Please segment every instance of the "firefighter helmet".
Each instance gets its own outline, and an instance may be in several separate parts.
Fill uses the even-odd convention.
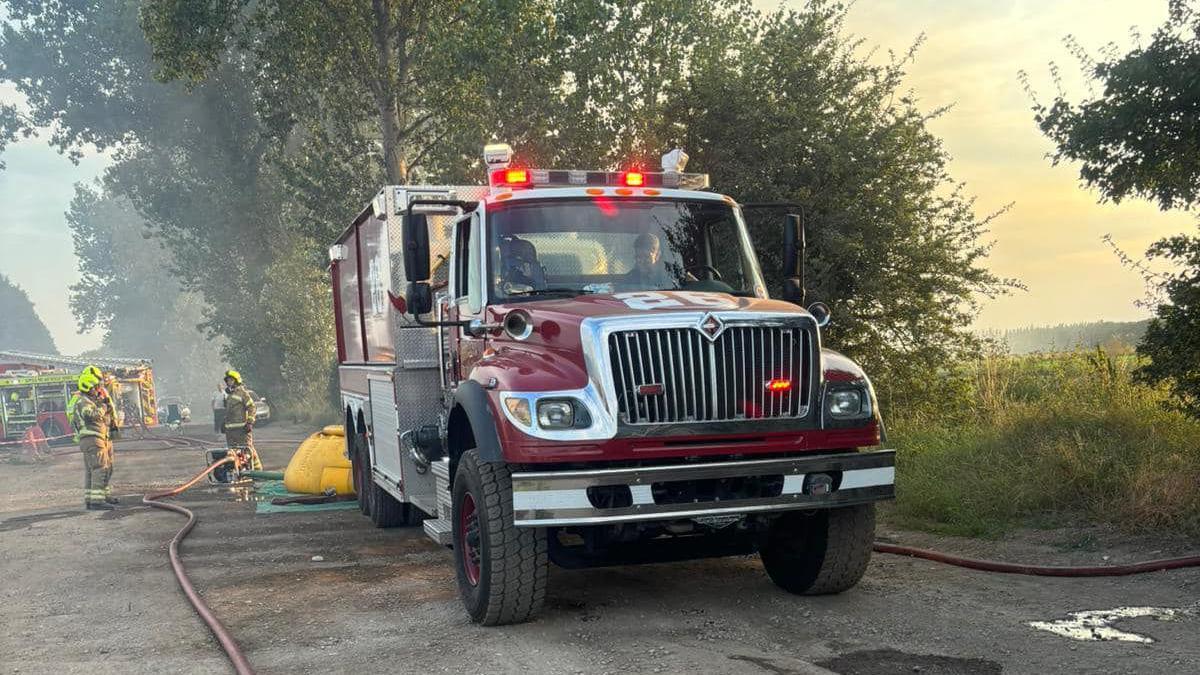
[[[85,370],[79,377],[77,381],[78,391],[85,393],[90,393],[97,387],[100,385],[100,379],[90,372]]]
[[[236,384],[242,384],[242,377],[240,373],[236,370],[231,369],[226,371],[224,377],[228,379],[232,379]]]
[[[81,375],[85,374],[89,374],[100,380],[104,378],[103,372],[100,368],[94,365],[87,365],[82,371]]]

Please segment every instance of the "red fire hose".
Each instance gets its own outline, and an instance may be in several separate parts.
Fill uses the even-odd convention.
[[[188,520],[171,541],[169,549],[170,561],[179,585],[199,616],[208,626],[223,648],[238,675],[253,675],[254,671],[238,644],[196,591],[187,575],[178,551],[179,545],[192,529],[197,519],[193,512],[180,506],[163,502],[157,500],[177,495],[190,488],[214,470],[224,464],[234,462],[236,457],[229,456],[212,464],[188,482],[171,490],[145,495],[142,500],[144,504],[156,508],[173,511],[187,516]]]
[[[876,542],[873,549],[877,552],[913,557],[961,567],[997,573],[1064,577],[1123,576],[1158,571],[1200,566],[1200,555],[1147,561],[1122,565],[1104,566],[1043,566],[982,560],[952,555],[930,550],[884,543]]]

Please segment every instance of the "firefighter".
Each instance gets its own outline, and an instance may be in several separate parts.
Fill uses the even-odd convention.
[[[632,269],[621,278],[621,282],[638,290],[667,290],[675,288],[676,284],[669,276],[661,263],[661,244],[657,235],[647,232],[639,235],[634,241],[634,263]]]
[[[84,485],[84,496],[85,508],[89,510],[112,510],[118,501],[111,493],[110,481],[112,472],[112,445],[109,438],[110,422],[110,410],[101,397],[100,379],[86,370],[78,379],[77,386],[79,394],[75,404],[72,418],[85,464]]]
[[[260,471],[262,466],[258,455],[253,445],[252,431],[256,416],[256,405],[245,387],[239,372],[235,370],[227,370],[224,379],[226,390],[224,428],[228,449],[246,448],[251,455],[251,469]]]
[[[75,443],[79,443],[79,435],[74,420],[74,413],[76,405],[80,397],[80,392],[77,390],[68,401],[67,406],[66,413],[69,423],[75,431],[73,439]],[[90,375],[98,381],[103,382],[103,373],[97,366],[91,365],[87,365],[80,374],[80,379],[85,375]]]

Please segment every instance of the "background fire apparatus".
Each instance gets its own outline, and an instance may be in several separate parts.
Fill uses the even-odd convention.
[[[113,378],[111,394],[116,398],[120,426],[133,426],[139,422],[148,427],[158,423],[154,380],[151,365],[147,359],[113,358],[88,359],[8,350],[0,352],[0,440],[20,440],[31,427],[38,426],[45,436],[61,443],[70,443],[73,431],[66,415],[68,403],[75,392],[79,371],[88,364],[97,365]]]
[[[803,228],[798,216],[786,217],[783,300],[770,300],[740,207],[732,198],[709,192],[707,175],[683,173],[687,156],[677,149],[663,157],[663,172],[548,170],[513,166],[508,145],[486,147],[489,186],[395,186],[382,189],[329,249],[347,446],[362,509],[380,527],[421,524],[432,539],[453,548],[461,597],[473,621],[493,625],[525,621],[543,605],[549,562],[566,567],[638,563],[757,552],[775,584],[795,594],[837,593],[855,585],[868,565],[874,533],[874,502],[894,496],[894,451],[878,450],[883,428],[870,381],[854,362],[822,346],[820,332],[830,313],[820,302],[803,309]]]

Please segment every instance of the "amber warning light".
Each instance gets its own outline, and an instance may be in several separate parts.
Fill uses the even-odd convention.
[[[640,187],[645,185],[645,176],[643,173],[635,171],[627,171],[622,176],[622,181],[624,185],[632,187]]]
[[[517,187],[528,187],[532,185],[532,181],[528,169],[500,169],[492,172],[492,186]]]
[[[773,392],[784,392],[789,391],[792,387],[792,381],[788,379],[771,379],[766,382],[765,386],[768,391]]]

